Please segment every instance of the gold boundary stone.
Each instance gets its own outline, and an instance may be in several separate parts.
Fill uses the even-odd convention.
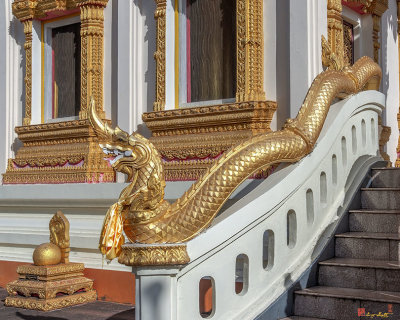
[[[97,297],[96,291],[92,290],[93,291],[78,293],[71,295],[63,296],[45,300],[36,298],[29,297],[15,296],[8,296],[5,301],[5,306],[36,310],[45,311],[49,311],[62,308],[90,302],[96,301]]]

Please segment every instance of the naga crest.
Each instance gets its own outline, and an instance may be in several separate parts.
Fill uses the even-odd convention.
[[[69,261],[70,241],[70,237],[69,233],[70,225],[68,220],[61,211],[58,211],[52,218],[49,223],[50,238],[50,242],[56,245],[60,248],[61,252],[61,263],[68,263]]]
[[[150,160],[152,152],[152,144],[145,138],[137,133],[133,133],[130,135],[126,132],[120,129],[118,126],[113,130],[108,123],[104,121],[97,115],[94,100],[91,99],[89,111],[89,121],[97,136],[100,142],[100,146],[106,155],[106,159],[115,170],[123,173],[128,176],[128,181],[134,180],[134,169],[138,169],[148,164]]]

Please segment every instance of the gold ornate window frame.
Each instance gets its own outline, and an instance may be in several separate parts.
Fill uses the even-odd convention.
[[[258,101],[265,100],[264,83],[263,75],[264,67],[263,20],[263,0],[236,0],[236,7],[237,46],[236,77],[237,84],[236,103],[247,101]],[[156,100],[154,104],[154,111],[161,111],[165,109],[166,93],[166,79],[165,75],[166,69],[166,12],[167,2],[172,0],[155,0],[156,4],[155,18],[157,26],[156,51],[154,55],[156,62]]]
[[[25,79],[25,113],[22,126],[15,129],[23,145],[18,151],[14,159],[9,159],[7,170],[3,177],[3,183],[7,184],[24,183],[69,183],[92,182],[111,182],[116,179],[113,170],[107,166],[97,145],[98,141],[88,121],[88,105],[91,96],[95,100],[97,110],[104,120],[103,97],[104,21],[104,10],[109,0],[14,0],[12,7],[14,16],[22,22],[24,27],[26,64]],[[34,20],[45,20],[59,16],[64,16],[73,12],[79,12],[81,24],[81,93],[79,119],[72,121],[63,121],[52,123],[32,124],[32,28]]]
[[[165,110],[166,94],[166,34],[167,18],[166,13],[168,2],[174,0],[155,0],[156,4],[155,18],[156,22],[156,51],[154,55],[156,62],[156,96],[153,111],[143,114],[143,119],[147,126],[152,132],[151,140],[163,157],[167,180],[196,180],[230,147],[259,133],[270,131],[270,125],[273,115],[276,110],[276,102],[266,100],[264,89],[264,49],[263,26],[263,0],[236,0],[236,7],[237,52],[236,69],[236,87],[235,102],[218,105],[212,105],[201,107],[187,107],[171,110]]]

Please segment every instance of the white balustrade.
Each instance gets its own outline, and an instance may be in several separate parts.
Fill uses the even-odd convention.
[[[171,296],[168,300],[175,311],[162,319],[194,320],[199,319],[253,319],[269,307],[294,282],[302,275],[321,252],[333,233],[335,228],[349,201],[346,192],[356,192],[348,189],[351,183],[362,179],[367,167],[380,159],[378,151],[378,118],[385,103],[384,95],[375,91],[367,91],[351,97],[332,106],[316,146],[312,153],[297,163],[289,165],[274,173],[257,187],[221,214],[206,231],[187,243],[187,247],[191,262],[173,275]],[[205,278],[211,280],[213,296],[213,305],[211,315],[201,315],[199,309],[199,281]],[[241,290],[238,294],[237,281],[243,282]],[[141,320],[153,319],[142,313]],[[156,268],[150,272],[156,277],[159,273]],[[137,295],[145,288],[137,287]]]

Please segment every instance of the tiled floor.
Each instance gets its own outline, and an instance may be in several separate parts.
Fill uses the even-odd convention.
[[[0,319],[3,320],[129,320],[135,320],[135,313],[133,305],[128,305],[106,302],[99,301],[79,306],[69,307],[64,309],[47,312],[44,312],[14,308],[4,306],[4,301],[8,293],[2,288],[0,288]]]

